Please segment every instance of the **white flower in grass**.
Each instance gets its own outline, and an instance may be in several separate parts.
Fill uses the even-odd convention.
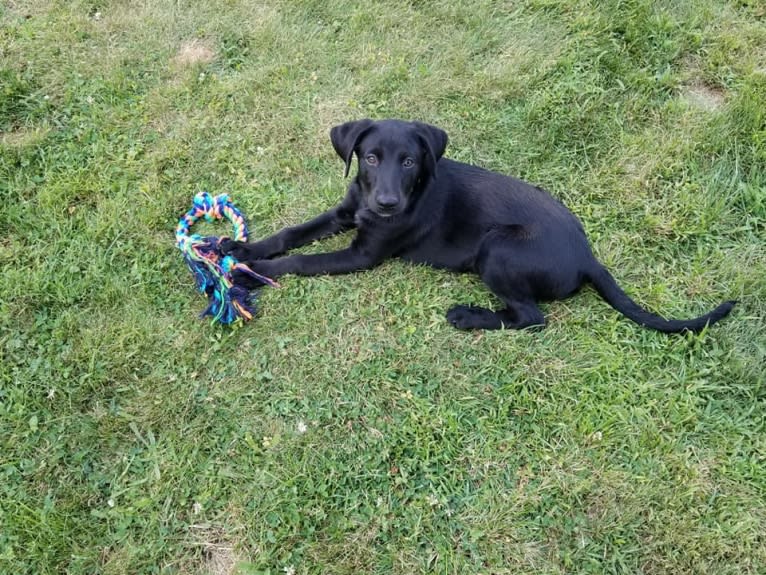
[[[286,575],[295,575],[296,571],[294,565],[290,565],[285,567],[284,566],[283,570]]]
[[[201,512],[203,507],[202,506],[199,502],[195,502],[193,505],[192,509],[194,514],[196,515],[200,513]]]
[[[306,424],[303,420],[299,420],[296,427],[298,432],[298,433],[302,434],[306,432],[308,428]]]

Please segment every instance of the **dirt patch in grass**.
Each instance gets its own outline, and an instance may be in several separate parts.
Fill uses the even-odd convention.
[[[215,52],[208,41],[199,39],[194,39],[190,41],[184,42],[172,60],[175,65],[179,67],[185,67],[192,66],[196,64],[206,64],[212,62],[216,56]]]
[[[26,129],[21,128],[0,133],[0,145],[16,148],[21,148],[35,145],[41,143],[45,138],[49,130],[45,129]]]
[[[229,575],[233,574],[238,560],[232,548],[224,546],[212,546],[205,549],[204,556],[204,572],[214,575]]]
[[[23,1],[15,0],[11,0],[4,4],[5,6],[10,13],[15,16],[27,19],[44,14],[48,11],[49,7],[48,3],[42,0],[27,0]]]
[[[682,91],[681,96],[688,103],[695,107],[711,112],[717,111],[725,102],[725,91],[719,88],[707,85],[701,82],[693,82],[685,87]]]
[[[190,526],[195,541],[194,545],[201,548],[201,554],[192,564],[187,566],[188,573],[203,573],[207,575],[232,575],[237,572],[237,564],[243,560],[226,536],[222,528],[205,523]]]

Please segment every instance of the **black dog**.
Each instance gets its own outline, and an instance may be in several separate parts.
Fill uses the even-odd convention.
[[[638,324],[664,332],[698,331],[728,315],[735,301],[724,302],[708,314],[689,320],[667,320],[643,309],[626,295],[608,271],[595,259],[580,222],[565,206],[545,191],[522,181],[442,157],[449,139],[443,130],[423,123],[394,120],[376,121],[366,119],[335,126],[330,135],[334,148],[346,164],[347,176],[355,152],[358,158],[358,172],[341,204],[305,224],[287,228],[264,240],[254,243],[226,242],[222,250],[247,263],[254,271],[272,278],[286,274],[310,275],[347,273],[371,268],[393,256],[460,272],[475,272],[506,307],[498,311],[472,306],[455,306],[447,312],[447,319],[458,329],[521,328],[544,325],[545,320],[536,302],[566,298],[587,282],[613,307]],[[355,227],[356,235],[348,248],[330,253],[267,259],[302,245]],[[236,274],[235,283],[253,288],[249,276]]]

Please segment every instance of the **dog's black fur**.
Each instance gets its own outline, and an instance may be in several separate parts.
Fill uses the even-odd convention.
[[[698,331],[728,315],[735,302],[724,302],[708,314],[689,320],[667,320],[643,309],[627,296],[604,266],[596,260],[580,222],[566,207],[544,190],[513,178],[442,157],[449,139],[443,130],[423,123],[394,120],[376,121],[366,119],[338,125],[331,130],[331,142],[349,170],[355,152],[358,159],[358,172],[341,204],[305,224],[287,228],[264,240],[255,243],[225,242],[222,249],[250,266],[254,271],[272,278],[286,274],[310,275],[347,273],[372,268],[388,258],[396,257],[460,272],[476,272],[505,306],[497,312],[479,307],[458,305],[447,312],[447,319],[458,329],[521,328],[544,325],[545,320],[536,302],[567,298],[587,282],[613,307],[638,324],[664,332]],[[346,249],[330,253],[268,259],[309,242],[354,228],[357,235]],[[234,276],[237,283],[252,288],[250,277],[240,273]]]

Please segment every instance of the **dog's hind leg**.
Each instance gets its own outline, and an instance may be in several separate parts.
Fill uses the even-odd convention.
[[[455,327],[462,330],[475,329],[521,329],[533,326],[543,327],[545,323],[544,317],[535,302],[506,301],[507,308],[498,311],[494,311],[489,309],[476,306],[457,305],[452,308],[447,312],[447,319]]]
[[[505,304],[506,308],[496,311],[479,307],[462,305],[453,307],[447,314],[448,321],[458,329],[521,329],[533,326],[545,326],[545,319],[536,302],[540,291],[549,292],[556,274],[542,264],[547,260],[539,254],[545,246],[530,240],[524,231],[510,226],[504,229],[495,229],[484,237],[475,263],[475,267],[486,286]],[[568,285],[562,289],[571,290]]]

